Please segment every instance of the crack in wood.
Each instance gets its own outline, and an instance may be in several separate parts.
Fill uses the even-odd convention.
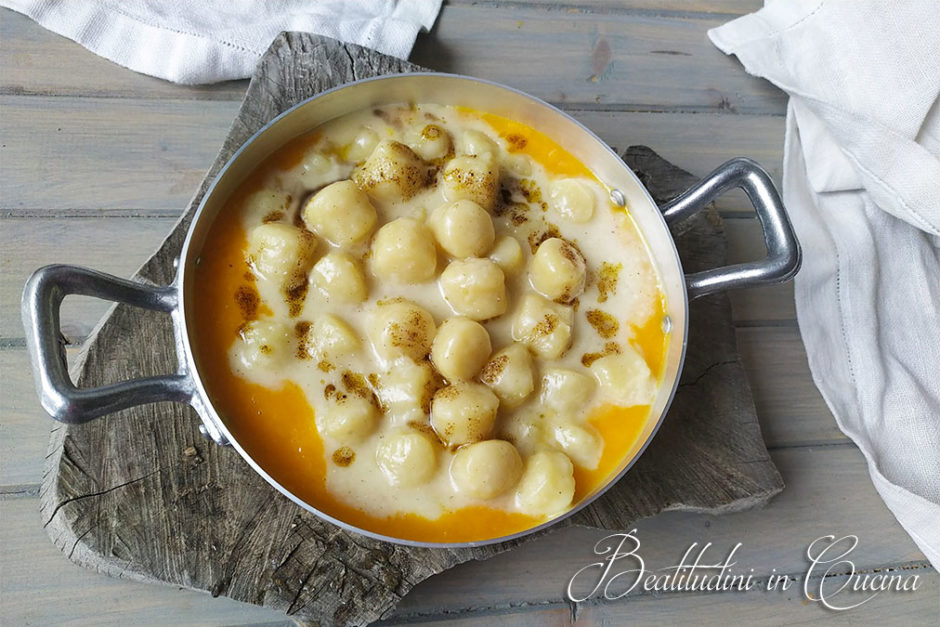
[[[145,475],[122,483],[102,491],[67,498],[56,505],[52,513],[43,525],[44,528],[48,526],[50,522],[54,519],[56,515],[64,506],[91,498],[102,496],[113,492],[144,480],[160,472],[163,469],[159,468]]]

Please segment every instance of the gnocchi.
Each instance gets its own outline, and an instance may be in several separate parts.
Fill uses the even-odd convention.
[[[595,210],[596,200],[595,195],[589,184],[575,179],[562,179],[552,184],[550,194],[550,205],[554,211],[564,218],[575,223],[583,223],[589,221],[593,216]]]
[[[367,195],[363,192],[351,180],[344,180],[327,186],[312,196],[303,208],[303,220],[307,228],[336,246],[349,246],[364,240],[371,232],[377,222],[377,214]]]
[[[613,402],[626,407],[649,404],[652,400],[656,390],[656,383],[646,362],[636,351],[628,347],[620,353],[608,355],[598,359],[591,364],[590,369],[596,379],[603,394]]]
[[[583,256],[573,245],[559,238],[550,238],[540,244],[533,258],[530,270],[530,281],[533,288],[547,298],[562,303],[569,303],[583,293],[585,282],[586,268]]]
[[[411,301],[399,300],[379,304],[375,311],[371,327],[372,342],[377,354],[387,360],[393,360],[399,357],[407,357],[417,361],[425,358],[429,352],[435,331],[435,324],[431,314]]]
[[[364,161],[374,150],[379,141],[379,136],[375,131],[367,127],[363,127],[357,134],[346,150],[346,157],[354,163],[358,164]]]
[[[524,260],[522,248],[517,239],[511,236],[507,235],[499,238],[493,246],[488,258],[498,265],[503,271],[505,275],[509,276],[517,274],[524,267]]]
[[[595,469],[599,463],[603,447],[601,441],[593,431],[583,426],[567,423],[556,425],[553,430],[553,437],[562,450],[577,464],[588,469]]]
[[[525,296],[521,307],[513,323],[512,332],[513,338],[526,344],[540,357],[554,359],[561,357],[570,347],[572,339],[573,312],[571,308],[551,302],[538,295],[529,293]]]
[[[317,244],[313,235],[305,230],[285,224],[273,222],[258,225],[249,233],[248,250],[248,263],[260,277],[274,281],[279,287],[289,287],[300,282],[305,282],[305,275],[312,265]]]
[[[429,124],[420,128],[416,128],[412,130],[408,144],[414,152],[427,162],[433,162],[442,160],[453,153],[453,143],[449,133],[440,126],[435,124]]]
[[[570,459],[563,453],[556,451],[540,451],[530,456],[527,461],[516,491],[515,500],[520,510],[531,514],[550,515],[562,512],[570,506],[575,492],[574,468]]]
[[[448,162],[444,170],[442,180],[444,197],[449,201],[464,200],[472,200],[487,211],[491,211],[495,206],[499,190],[499,169],[491,156],[464,155],[456,157]]]
[[[396,434],[382,441],[378,446],[376,452],[376,460],[388,483],[394,486],[410,487],[426,483],[434,474],[437,464],[437,451],[435,446],[428,437],[416,432],[405,432]]]
[[[413,218],[403,217],[386,224],[379,229],[375,236],[371,251],[372,272],[380,279],[400,283],[419,283],[433,278],[436,272],[437,254],[432,234],[426,226]]]
[[[489,436],[495,422],[499,402],[496,396],[485,386],[480,383],[460,381],[442,388],[435,393],[431,401],[430,414],[430,422],[436,433],[447,446],[458,446],[482,440]]]
[[[533,392],[535,379],[533,371],[533,361],[531,355],[526,347],[518,343],[514,343],[495,354],[491,360],[485,365],[481,374],[481,380],[492,389],[506,407],[511,408],[518,406]]]
[[[282,323],[271,320],[256,320],[244,325],[240,333],[238,348],[240,363],[247,368],[270,368],[285,360],[289,356],[291,348],[291,335],[287,327]]]
[[[323,411],[317,413],[315,420],[321,433],[342,443],[353,443],[358,442],[370,435],[376,427],[377,419],[377,410],[369,401],[358,396],[336,392],[326,405]]]
[[[575,370],[555,367],[546,369],[542,377],[540,401],[544,405],[561,414],[575,414],[589,401],[594,392],[595,384],[591,378]]]
[[[431,359],[438,371],[449,380],[471,379],[480,371],[489,357],[492,349],[489,335],[485,327],[475,321],[462,317],[455,317],[447,320],[439,327],[432,343],[431,352]]]
[[[485,320],[499,316],[506,312],[508,305],[505,284],[505,276],[500,267],[489,259],[469,258],[451,262],[440,275],[440,286],[444,299],[455,313],[476,320]]]
[[[312,282],[331,300],[342,303],[358,303],[367,299],[368,289],[365,278],[357,262],[350,255],[340,252],[331,252],[320,259],[312,268],[311,277]]]
[[[400,359],[395,361],[389,369],[378,377],[377,393],[383,408],[389,417],[401,424],[412,422],[422,423],[426,421],[432,395],[438,386],[432,369],[426,361],[416,362],[409,359]]]
[[[207,368],[206,385],[233,430],[261,440],[251,454],[281,485],[303,485],[295,494],[336,518],[359,509],[359,523],[371,532],[423,541],[459,541],[507,536],[567,511],[582,495],[594,492],[637,447],[626,438],[621,416],[640,416],[663,403],[659,395],[668,334],[661,323],[667,311],[651,259],[627,209],[611,204],[603,184],[553,140],[516,122],[459,108],[407,103],[382,106],[333,119],[262,164],[250,182],[227,201],[224,228],[212,225],[195,272],[199,363],[225,356],[228,367]],[[233,231],[245,234],[237,243],[223,237]]]
[[[427,167],[421,157],[405,144],[390,140],[384,140],[379,142],[366,160],[353,174],[353,180],[358,187],[380,202],[391,203],[412,198],[427,182]]]
[[[320,360],[336,360],[344,356],[351,355],[360,349],[361,345],[358,335],[345,321],[333,314],[323,314],[317,318],[309,328],[305,338],[308,354]]]
[[[431,215],[429,224],[439,245],[449,254],[457,258],[474,257],[482,257],[492,248],[495,238],[495,232],[490,215],[478,204],[470,200],[460,200],[437,207]]]
[[[519,453],[511,443],[500,440],[485,440],[460,448],[453,459],[450,469],[451,476],[458,490],[478,499],[491,499],[504,493],[514,487],[522,473],[523,462]]]

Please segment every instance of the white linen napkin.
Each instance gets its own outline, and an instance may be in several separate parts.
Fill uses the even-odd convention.
[[[715,46],[737,56],[749,73],[768,79],[790,95],[784,151],[783,197],[804,250],[804,266],[794,282],[799,325],[814,379],[841,429],[857,444],[865,456],[874,485],[892,512],[936,569],[940,570],[940,251],[940,6],[934,1],[885,2],[878,0],[792,0],[769,2],[763,9],[708,32]],[[819,530],[838,534],[852,530]]]
[[[28,16],[46,28],[77,42],[93,52],[132,70],[182,84],[202,84],[249,77],[253,72],[257,61],[275,37],[282,31],[309,32],[360,45],[403,59],[408,57],[421,27],[429,31],[437,17],[442,0],[174,0],[0,0],[0,4]]]

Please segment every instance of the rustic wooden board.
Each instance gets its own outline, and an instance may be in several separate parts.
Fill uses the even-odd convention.
[[[459,562],[486,558],[511,548],[513,544],[462,550],[411,549],[379,542],[342,531],[302,510],[268,486],[232,451],[201,441],[196,415],[185,407],[159,403],[129,410],[80,427],[63,426],[54,432],[40,496],[43,521],[53,540],[76,562],[116,576],[188,587],[279,609],[296,616],[336,624],[368,622],[392,612],[397,602],[418,582]],[[719,512],[759,505],[781,490],[783,484],[763,444],[747,382],[737,354],[728,297],[720,295],[698,300],[692,308],[691,341],[679,393],[659,436],[630,474],[597,503],[576,517],[576,522],[619,528],[664,509]],[[158,252],[138,271],[139,280],[168,283],[189,219],[215,173],[252,132],[293,103],[339,83],[379,74],[406,71],[416,66],[359,48],[308,35],[286,34],[276,40],[262,62],[218,158],[191,205]],[[90,386],[125,378],[170,371],[176,362],[167,318],[120,305],[114,308],[84,349],[77,381]],[[687,271],[720,265],[727,255],[720,219],[712,209],[679,225],[676,235]],[[662,200],[687,187],[694,177],[668,164],[647,148],[633,147],[624,158],[643,175],[654,196]]]

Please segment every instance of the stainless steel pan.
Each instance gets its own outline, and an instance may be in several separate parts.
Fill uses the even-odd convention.
[[[179,258],[177,276],[171,285],[156,287],[73,266],[55,265],[39,269],[27,282],[21,306],[31,363],[42,406],[54,419],[75,425],[135,405],[167,400],[190,404],[200,415],[203,434],[220,444],[233,446],[255,470],[280,491],[306,509],[346,529],[388,541],[417,546],[473,546],[513,539],[555,523],[589,504],[625,474],[653,438],[672,400],[683,364],[687,337],[689,300],[722,290],[771,284],[791,279],[800,267],[801,251],[788,218],[770,177],[757,163],[741,157],[722,165],[695,186],[659,208],[634,173],[597,136],[562,111],[514,89],[473,78],[439,74],[406,74],[360,81],[330,90],[295,106],[270,122],[241,147],[221,171],[195,213]],[[209,228],[229,196],[265,157],[292,139],[335,117],[360,109],[401,102],[424,102],[464,106],[517,120],[546,133],[592,169],[612,191],[613,202],[628,206],[650,249],[664,288],[672,337],[667,354],[662,386],[653,404],[652,414],[632,455],[623,460],[620,472],[564,516],[511,536],[458,544],[438,544],[407,541],[363,530],[326,515],[280,486],[235,440],[213,406],[194,358],[191,299],[193,271]],[[179,368],[174,374],[122,382],[94,389],[77,389],[69,378],[59,331],[59,305],[69,294],[82,294],[164,312],[172,317]],[[747,193],[762,226],[768,255],[762,260],[685,275],[668,226],[700,210],[712,199],[737,186]]]

